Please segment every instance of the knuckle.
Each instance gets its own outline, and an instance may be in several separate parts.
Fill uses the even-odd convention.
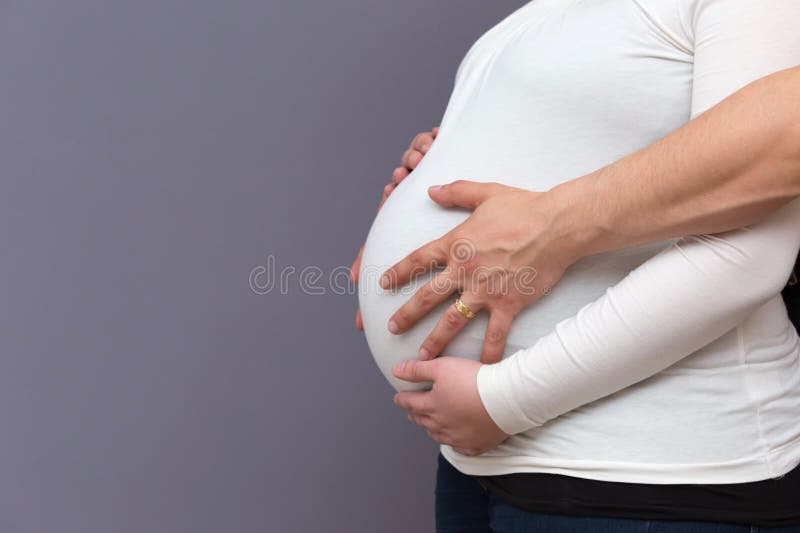
[[[495,309],[497,309],[512,316],[516,315],[520,306],[516,296],[510,292],[497,295],[494,299],[493,305]]]
[[[418,366],[414,360],[409,360],[406,365],[406,370],[410,378],[414,380],[418,379],[419,374],[419,370]]]
[[[494,325],[494,327],[501,328],[501,321],[506,323],[507,317],[516,315],[515,314],[511,306],[515,305],[513,297],[508,294],[504,294],[503,291],[499,291],[491,295],[491,308],[492,314],[496,314],[495,319],[498,320]]]
[[[505,330],[500,326],[490,326],[487,328],[486,339],[490,344],[496,345],[502,343],[505,339]]]
[[[443,326],[448,330],[454,330],[459,328],[463,317],[456,311],[448,311],[445,315],[443,321]]]
[[[395,312],[394,316],[392,317],[395,322],[402,327],[406,325],[411,321],[412,317],[409,311],[405,305]]]
[[[443,343],[441,336],[432,332],[422,343],[422,348],[425,348],[429,353],[433,355],[437,354]]]
[[[494,181],[487,184],[492,195],[497,195],[502,194],[508,191],[509,187],[497,181]]]
[[[414,296],[413,300],[416,306],[421,309],[428,309],[432,307],[434,303],[434,299],[429,290],[422,289]]]
[[[449,242],[450,236],[446,235],[434,240],[429,244],[429,248],[435,253],[437,257],[447,257],[447,250],[449,250],[451,246]]]
[[[422,266],[425,260],[424,253],[422,249],[417,249],[409,254],[408,259],[409,263],[414,266]]]
[[[438,295],[435,290],[432,286],[426,286],[425,288],[421,289],[417,296],[419,306],[427,309],[433,307],[437,303],[439,299]]]
[[[398,275],[399,265],[395,265],[386,270],[381,277],[385,277],[391,286],[395,285],[397,281]]]
[[[477,271],[480,267],[480,261],[476,255],[471,255],[466,258],[460,262],[460,266],[467,272],[471,273]]]
[[[434,302],[435,303],[439,303],[442,298],[452,293],[455,288],[454,285],[453,280],[448,273],[443,273],[433,278],[431,285],[431,296]]]

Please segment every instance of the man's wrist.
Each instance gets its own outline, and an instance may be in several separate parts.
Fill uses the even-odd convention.
[[[604,236],[609,234],[606,215],[601,208],[603,198],[599,198],[594,175],[587,176],[560,184],[547,191],[544,198],[550,219],[551,233],[556,238],[559,259],[565,268],[585,257],[605,250],[602,244]]]

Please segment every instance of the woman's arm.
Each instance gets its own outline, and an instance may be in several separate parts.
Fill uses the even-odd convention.
[[[560,324],[533,346],[493,366],[452,358],[410,362],[394,370],[399,379],[435,381],[431,392],[400,392],[395,400],[439,442],[467,453],[490,449],[508,434],[520,432],[651,376],[722,336],[770,299],[778,295],[788,277],[800,246],[800,200],[796,200],[756,225],[721,234],[686,237],[640,266],[596,301]],[[752,86],[672,136],[608,168],[533,198],[540,211],[532,230],[542,231],[546,258],[569,250],[547,236],[562,234],[577,256],[696,230],[717,231],[763,217],[797,193],[797,134],[792,117],[782,117],[780,109],[795,109],[791,95],[797,83],[797,71],[782,73]],[[800,4],[793,0],[772,1],[767,8],[742,0],[698,0],[688,22],[695,44],[695,74],[692,116],[696,116],[752,80],[800,63],[800,40],[791,22],[800,18]],[[463,206],[482,209],[492,186],[505,198],[520,197],[492,184],[462,184],[433,191],[430,196],[443,205],[453,205],[452,193],[459,189]],[[787,107],[757,101],[765,94],[791,102]],[[473,214],[459,231],[478,237],[482,227],[468,226]],[[564,203],[553,210],[552,192]],[[398,279],[402,282],[406,263],[401,261]],[[427,262],[424,246],[415,257]],[[487,208],[482,215],[505,213]]]
[[[575,408],[613,393],[657,373],[713,341],[737,325],[759,307],[780,293],[789,276],[800,246],[800,200],[796,200],[765,221],[748,228],[718,235],[686,237],[640,266],[598,300],[584,307],[576,316],[559,323],[553,332],[540,339],[533,347],[521,351],[495,365],[485,365],[480,368],[477,379],[479,393],[486,409],[497,425],[507,433],[517,433],[536,426]]]

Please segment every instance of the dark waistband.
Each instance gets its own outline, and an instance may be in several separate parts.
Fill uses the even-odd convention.
[[[495,476],[474,476],[484,487],[518,508],[539,513],[585,516],[659,520],[689,520],[723,522],[763,527],[783,527],[800,524],[800,466],[779,478],[747,483],[727,484],[679,484],[663,485],[601,481],[554,474],[534,473],[518,473]]]

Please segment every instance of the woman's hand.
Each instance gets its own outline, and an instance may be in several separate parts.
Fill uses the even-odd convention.
[[[419,274],[435,268],[445,267],[415,293],[389,320],[388,329],[395,334],[404,333],[435,307],[460,292],[462,302],[474,313],[485,310],[490,313],[481,359],[485,363],[497,362],[501,359],[512,320],[523,308],[547,294],[574,260],[568,248],[570,239],[552,223],[560,208],[545,194],[493,183],[457,181],[447,185],[429,188],[429,195],[437,203],[446,207],[462,207],[475,210],[467,220],[442,237],[419,248],[384,273],[379,284],[385,289],[399,287]],[[437,357],[468,321],[454,306],[450,306],[421,346],[418,358],[425,360]]]
[[[439,132],[439,127],[435,127],[429,132],[423,132],[416,135],[407,149],[403,154],[401,158],[401,166],[395,168],[392,174],[390,182],[384,187],[381,199],[378,206],[379,211],[385,202],[399,183],[407,177],[413,169],[415,169],[428,151]],[[353,283],[358,283],[358,275],[364,247],[362,245],[350,269],[350,276]],[[356,328],[363,331],[363,324],[359,310],[357,310],[356,317]]]
[[[432,361],[411,360],[400,363],[393,368],[393,374],[400,379],[412,382],[433,382],[432,389],[428,391],[398,392],[394,399],[396,405],[408,411],[408,418],[425,429],[436,442],[450,445],[458,452],[465,455],[479,455],[496,447],[508,437],[493,421],[485,409],[478,393],[477,376],[481,363],[460,357],[443,357]]]

